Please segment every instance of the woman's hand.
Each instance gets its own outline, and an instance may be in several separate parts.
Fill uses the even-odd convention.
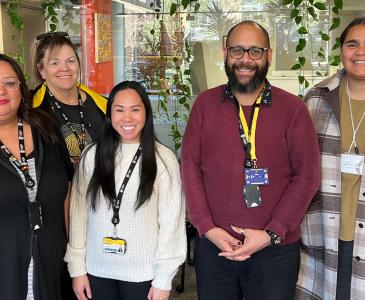
[[[150,300],[167,300],[169,299],[170,291],[168,290],[163,290],[156,288],[152,286],[149,291],[147,299]]]
[[[89,280],[86,274],[82,276],[73,278],[72,282],[73,288],[78,300],[84,300],[91,299],[92,297],[89,281]]]

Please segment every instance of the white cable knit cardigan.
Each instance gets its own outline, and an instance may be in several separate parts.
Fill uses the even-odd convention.
[[[71,195],[70,222],[70,238],[65,258],[72,278],[88,273],[98,277],[134,282],[139,282],[151,280],[154,287],[165,290],[170,290],[172,280],[178,269],[179,265],[183,263],[186,253],[185,208],[181,185],[179,165],[173,152],[161,144],[156,143],[157,174],[154,186],[154,191],[148,203],[135,211],[134,209],[139,183],[139,173],[141,156],[129,181],[123,196],[119,213],[120,222],[117,226],[118,237],[125,239],[127,243],[126,255],[103,253],[103,238],[113,235],[113,226],[111,222],[113,211],[101,193],[96,212],[93,212],[86,197],[87,187],[94,168],[95,145],[82,158],[78,172],[79,181],[75,180]],[[115,164],[115,174],[116,192],[117,194],[131,161],[138,147],[138,144],[121,144],[116,155]]]

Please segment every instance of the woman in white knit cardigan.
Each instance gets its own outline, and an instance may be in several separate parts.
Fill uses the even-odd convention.
[[[185,259],[186,247],[185,220],[185,210],[180,178],[179,165],[173,152],[156,141],[154,135],[152,111],[148,96],[143,87],[138,82],[126,81],[115,86],[111,92],[108,103],[104,130],[101,140],[84,151],[73,185],[71,196],[70,225],[70,238],[65,259],[68,264],[69,271],[73,280],[73,288],[79,300],[93,299],[124,300],[134,299],[165,300],[169,298],[172,280],[178,269]]]

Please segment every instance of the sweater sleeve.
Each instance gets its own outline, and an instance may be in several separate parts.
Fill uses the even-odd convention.
[[[68,263],[68,269],[71,277],[76,277],[84,275],[87,273],[86,268],[86,243],[87,233],[88,211],[88,206],[86,197],[90,171],[90,158],[92,155],[93,151],[88,151],[86,155],[82,157],[82,158],[76,172],[76,176],[74,177],[70,200],[70,225],[69,240],[64,260]]]
[[[177,272],[180,265],[184,262],[187,248],[186,243],[185,218],[185,207],[180,178],[179,165],[173,153],[169,150],[166,156],[161,159],[165,165],[165,170],[158,175],[158,206],[158,221],[159,225],[158,242],[154,265],[154,278],[152,282],[152,286],[164,290],[170,290],[173,278]]]
[[[189,218],[190,220],[198,230],[201,236],[211,229],[215,226],[208,204],[205,191],[203,175],[201,167],[202,161],[201,136],[202,135],[204,119],[202,103],[202,94],[196,100],[191,111],[186,129],[184,134],[181,157],[182,165],[182,177],[184,189],[186,197]]]
[[[319,148],[317,138],[311,118],[305,105],[301,103],[291,116],[287,127],[286,138],[289,150],[290,160],[292,171],[292,178],[284,192],[278,204],[272,214],[272,219],[265,227],[280,235],[284,240],[287,232],[295,230],[299,225],[312,199],[319,187],[320,179],[320,161]]]

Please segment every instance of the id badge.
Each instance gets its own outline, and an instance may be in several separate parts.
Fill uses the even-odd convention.
[[[125,240],[124,239],[109,237],[104,237],[103,240],[103,252],[107,253],[122,254],[124,255],[126,252],[127,245]]]
[[[246,185],[268,185],[269,183],[268,170],[267,168],[253,169],[246,168],[245,171],[245,179]]]
[[[41,203],[37,202],[30,202],[30,217],[32,230],[37,230],[43,228],[43,219],[42,208]]]
[[[344,173],[352,174],[357,175],[361,175],[363,174],[364,166],[364,157],[363,155],[349,154],[341,154],[341,172]]]
[[[245,203],[247,208],[249,208],[258,207],[262,205],[261,197],[258,185],[244,185],[243,188],[243,194]]]

